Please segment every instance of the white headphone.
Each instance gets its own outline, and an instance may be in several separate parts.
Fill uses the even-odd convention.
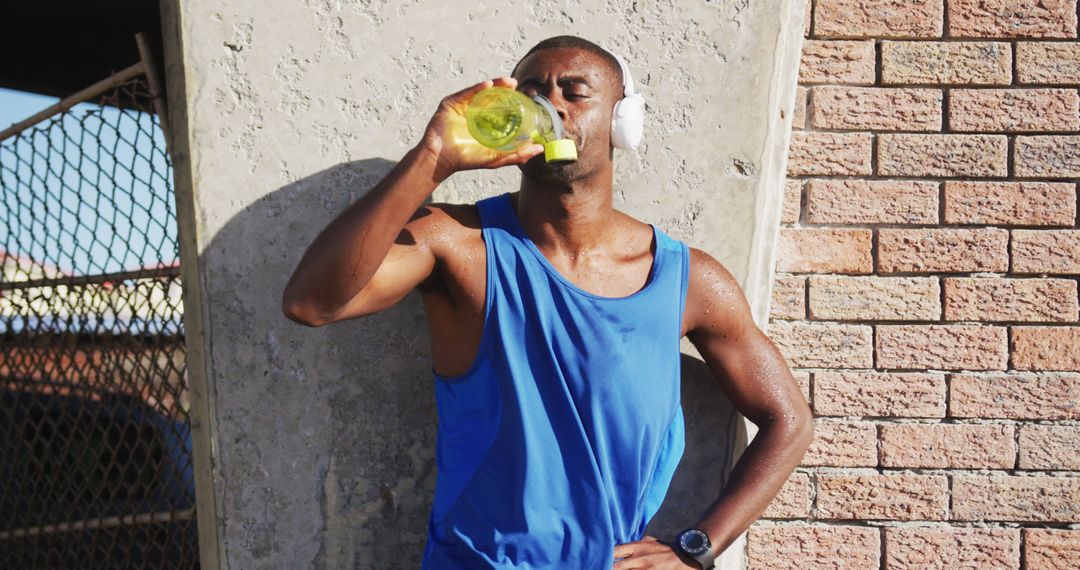
[[[624,92],[624,97],[614,105],[611,126],[611,140],[614,147],[627,150],[636,148],[642,140],[645,105],[644,97],[639,93],[635,92],[632,78],[628,67],[622,58],[612,52],[608,51],[618,62],[622,72]]]

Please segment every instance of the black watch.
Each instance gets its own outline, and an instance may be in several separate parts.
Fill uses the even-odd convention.
[[[689,528],[677,534],[674,543],[675,548],[700,564],[703,570],[709,570],[714,568],[714,561],[716,557],[711,551],[713,546],[707,534],[701,530],[696,528]]]

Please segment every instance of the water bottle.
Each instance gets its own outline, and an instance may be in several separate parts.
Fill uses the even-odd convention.
[[[562,121],[554,107],[548,99],[538,94],[530,96],[510,88],[496,86],[479,91],[470,99],[466,111],[466,122],[470,134],[483,145],[498,150],[512,150],[528,140],[544,145],[545,163],[552,164],[573,162],[577,160],[577,149],[574,140],[565,137]]]

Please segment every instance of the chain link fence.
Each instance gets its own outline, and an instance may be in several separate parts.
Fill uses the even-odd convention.
[[[140,38],[142,61],[0,133],[0,425],[0,569],[199,568],[193,470],[176,218],[170,161],[161,120],[162,101],[152,63]]]

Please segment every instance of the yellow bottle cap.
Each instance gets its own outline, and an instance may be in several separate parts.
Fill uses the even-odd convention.
[[[559,162],[572,162],[577,160],[578,156],[575,142],[571,139],[560,139],[558,140],[550,141],[544,144],[545,156],[546,163]]]

